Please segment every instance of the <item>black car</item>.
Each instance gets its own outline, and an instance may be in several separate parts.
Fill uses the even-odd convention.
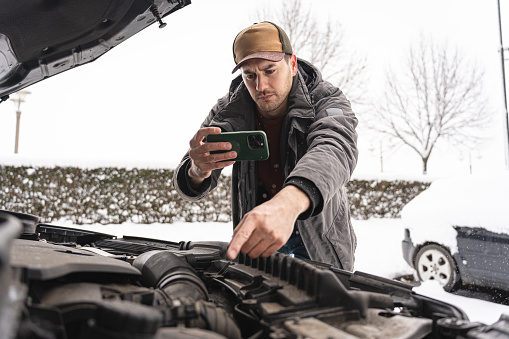
[[[36,339],[51,338],[66,339],[165,338],[496,338],[509,335],[509,319],[502,317],[494,326],[469,322],[464,312],[454,306],[414,293],[410,285],[358,272],[352,273],[316,262],[300,260],[278,253],[266,258],[252,259],[242,254],[235,260],[225,259],[226,242],[172,242],[126,236],[119,238],[106,234],[41,223],[39,217],[16,211],[0,211],[0,338]],[[39,81],[94,60],[126,39],[152,24],[164,26],[164,17],[191,4],[188,0],[136,0],[42,1],[0,0],[0,99],[5,102],[9,95]]]
[[[443,179],[433,182],[429,188],[407,204],[402,211],[402,219],[406,228],[402,244],[403,256],[407,263],[415,269],[419,281],[436,280],[447,291],[453,291],[464,285],[472,285],[509,291],[509,219],[507,209],[509,205],[509,172],[478,176],[474,175],[449,179]]]

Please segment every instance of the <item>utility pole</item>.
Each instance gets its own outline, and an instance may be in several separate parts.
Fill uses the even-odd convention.
[[[15,148],[14,153],[17,154],[18,152],[19,137],[20,123],[21,112],[20,107],[21,103],[25,102],[25,99],[28,94],[31,94],[31,92],[23,90],[22,90],[15,93],[17,97],[18,98],[11,99],[9,100],[13,101],[16,106],[16,127],[15,144]]]
[[[502,30],[501,17],[500,4],[500,0],[497,0],[498,8],[499,29],[500,45],[501,62],[502,70],[503,92],[504,97],[505,117],[505,122],[504,127],[506,132],[504,136],[505,140],[505,159],[506,169],[509,169],[509,115],[507,105],[506,80],[505,82],[505,59],[504,52],[505,50],[503,44]]]

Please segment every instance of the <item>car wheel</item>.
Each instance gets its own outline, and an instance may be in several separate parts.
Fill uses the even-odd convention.
[[[415,267],[420,281],[436,280],[447,291],[452,291],[458,288],[460,284],[460,278],[455,261],[447,250],[440,246],[436,245],[424,245],[419,251],[416,256],[415,263]]]

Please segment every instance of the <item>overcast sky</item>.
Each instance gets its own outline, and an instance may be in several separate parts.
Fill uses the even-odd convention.
[[[153,25],[115,48],[94,62],[46,80],[28,88],[31,93],[22,107],[19,154],[14,158],[15,106],[9,102],[0,104],[0,164],[13,163],[18,159],[36,164],[106,165],[175,166],[187,149],[189,141],[212,106],[226,91],[232,78],[231,70],[234,65],[231,49],[232,41],[239,31],[250,24],[258,7],[270,4],[278,9],[279,1],[215,0],[193,0],[192,4],[166,18],[167,26],[163,30]],[[496,117],[490,134],[492,138],[482,150],[461,155],[453,149],[445,147],[436,150],[429,163],[429,174],[444,175],[468,171],[470,157],[474,172],[504,169],[503,108],[497,6],[497,1],[449,0],[413,1],[405,0],[357,0],[302,0],[305,5],[312,3],[313,13],[323,21],[330,19],[340,22],[346,31],[350,47],[367,56],[372,80],[368,91],[374,95],[380,89],[381,77],[386,67],[398,65],[411,43],[424,33],[458,46],[467,58],[476,60],[485,71],[487,92]],[[419,156],[400,150],[396,152],[384,151],[384,172],[415,174],[422,172]],[[380,153],[368,150],[379,144],[361,129],[359,138],[360,156],[357,173],[380,173]],[[509,40],[509,5],[501,7],[505,38]],[[355,107],[362,127],[362,112]]]

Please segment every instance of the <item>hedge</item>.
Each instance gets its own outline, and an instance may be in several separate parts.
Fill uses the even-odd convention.
[[[69,220],[76,224],[120,224],[125,222],[140,223],[172,223],[177,221],[196,222],[212,221],[217,222],[231,222],[230,187],[230,176],[221,176],[218,186],[208,197],[198,202],[189,202],[182,200],[171,186],[172,169],[144,169],[106,168],[86,169],[74,167],[52,167],[0,166],[0,209],[32,214],[40,217],[42,222],[49,223],[64,219]],[[353,180],[346,185],[353,218],[359,219],[380,218],[398,218],[403,206],[420,192],[429,186],[429,183],[405,181],[363,180]]]

